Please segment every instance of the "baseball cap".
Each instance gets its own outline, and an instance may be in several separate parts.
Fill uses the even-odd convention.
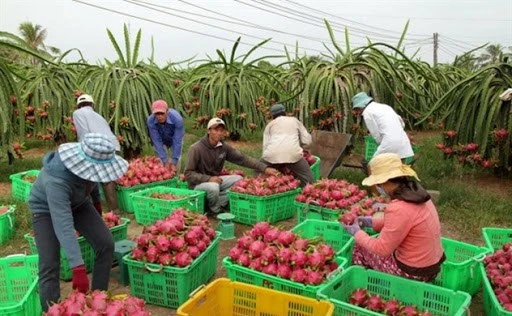
[[[151,109],[153,114],[158,113],[164,113],[168,110],[168,106],[166,102],[163,100],[157,100],[152,103]]]
[[[81,105],[79,104],[86,102],[94,103],[93,98],[89,95],[85,94],[81,94],[77,99],[77,105]]]
[[[217,117],[214,117],[208,122],[207,129],[213,128],[217,126],[218,125],[223,125],[224,127],[226,126],[224,121],[221,119]]]

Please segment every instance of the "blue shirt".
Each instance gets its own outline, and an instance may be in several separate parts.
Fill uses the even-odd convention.
[[[153,146],[162,162],[165,164],[169,161],[164,145],[172,149],[172,163],[176,166],[181,155],[182,147],[182,141],[185,133],[184,126],[184,122],[182,116],[175,109],[169,109],[168,111],[167,118],[164,124],[160,124],[153,114],[148,117],[147,122],[150,137],[153,143]]]

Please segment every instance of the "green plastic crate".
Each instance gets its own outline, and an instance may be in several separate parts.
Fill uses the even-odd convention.
[[[230,280],[254,285],[303,296],[308,297],[315,298],[317,297],[317,293],[325,284],[330,283],[333,279],[334,275],[341,274],[347,265],[346,259],[340,257],[336,257],[336,261],[339,265],[339,269],[333,273],[325,282],[317,286],[311,285],[306,285],[276,276],[266,274],[232,262],[229,257],[225,257],[222,262],[223,265],[227,272],[227,276]]]
[[[41,170],[30,170],[23,172],[19,173],[10,175],[9,178],[12,183],[12,192],[11,194],[13,199],[20,201],[27,202],[28,200],[33,183],[23,180],[23,177],[28,176],[38,176]]]
[[[91,272],[94,265],[95,254],[91,244],[82,236],[77,238],[86,269],[88,273]],[[63,248],[61,246],[60,253],[60,278],[65,281],[71,280],[72,276],[72,271],[68,261],[67,257]],[[129,219],[125,218],[121,218],[123,224],[110,228],[114,241],[118,241],[123,240],[127,238],[127,227],[130,221]],[[24,238],[26,239],[29,245],[29,248],[32,254],[36,254],[38,253],[35,241],[35,237],[30,234],[25,234]]]
[[[193,190],[173,188],[161,186],[154,187],[139,191],[131,195],[136,222],[142,225],[149,225],[153,223],[157,220],[162,219],[172,214],[173,210],[181,207],[197,213],[203,214],[206,192]],[[180,196],[184,198],[177,200],[165,200],[150,197],[152,193],[168,193]]]
[[[482,229],[482,233],[486,246],[494,251],[499,249],[506,243],[512,243],[512,229],[508,228],[487,227]]]
[[[320,166],[321,160],[319,157],[315,156],[313,156],[316,160],[310,167],[311,170],[313,174],[314,181],[318,181],[320,178],[321,177],[320,172]]]
[[[129,254],[123,257],[123,262],[127,265],[129,274],[131,295],[144,299],[147,303],[176,309],[183,303],[188,300],[190,294],[199,286],[206,283],[215,274],[217,263],[220,235],[218,232],[216,237],[206,250],[188,266],[184,268],[180,268],[171,266],[162,266],[158,264],[146,263],[131,259]]]
[[[378,147],[378,144],[377,144],[372,136],[365,136],[365,159],[366,161],[370,161],[373,157]],[[411,164],[414,160],[414,156],[413,156],[405,158],[405,163],[407,164]],[[413,145],[412,147],[413,151],[413,153],[416,153],[417,149],[417,147]]]
[[[450,289],[458,291],[462,291],[474,295],[480,288],[482,283],[482,279],[478,270],[478,266],[480,262],[491,250],[485,247],[481,247],[447,238],[442,238],[442,244],[446,256],[446,260],[441,267],[441,271],[434,282],[434,284]]]
[[[189,187],[188,182],[184,181],[178,180],[176,184],[176,188],[185,189],[189,189]]]
[[[293,217],[295,212],[294,205],[294,199],[301,189],[297,189],[282,193],[265,196],[257,196],[228,191],[229,197],[230,212],[235,216],[234,222],[245,223],[243,224],[252,225],[261,221],[268,221],[269,223],[273,223]]]
[[[336,276],[333,281],[325,285],[319,292],[318,298],[328,300],[335,305],[334,316],[379,315],[383,315],[364,308],[349,304],[348,300],[353,291],[359,288],[366,288],[371,294],[377,294],[384,299],[387,300],[394,298],[406,304],[414,304],[422,311],[427,310],[437,316],[459,316],[466,315],[471,301],[470,295],[466,293],[443,288],[430,284],[416,281],[372,270],[367,270],[359,266],[351,266],[341,274]]]
[[[479,268],[479,272],[483,280],[483,303],[484,307],[485,315],[490,316],[512,316],[512,312],[505,310],[498,300],[494,292],[490,281],[487,277],[484,265],[480,263]]]
[[[0,315],[7,316],[27,316],[40,315],[42,311],[38,293],[38,255],[32,255],[26,256],[22,255],[15,255],[2,258],[0,258]]]
[[[304,238],[310,239],[318,237],[321,237],[323,241],[333,248],[337,256],[340,256],[346,259],[349,264],[348,260],[351,260],[354,243],[354,239],[352,235],[345,231],[341,225],[337,222],[324,221],[318,220],[306,220],[293,228],[292,232]]]
[[[316,205],[298,202],[299,201],[294,201],[294,205],[296,210],[297,216],[297,221],[300,223],[306,220],[310,219],[314,220],[333,221],[338,221],[339,215],[341,211],[332,209],[324,208]]]
[[[0,215],[0,245],[8,241],[12,236],[14,232],[15,220],[15,209],[16,209],[15,205],[6,205],[9,209],[4,213]],[[0,205],[0,209],[4,206]]]
[[[146,184],[142,184],[130,187],[123,187],[117,184],[117,195],[118,205],[120,210],[125,212],[132,213],[134,212],[133,201],[130,195],[138,191],[158,186],[176,187],[177,178],[173,178],[171,179]]]

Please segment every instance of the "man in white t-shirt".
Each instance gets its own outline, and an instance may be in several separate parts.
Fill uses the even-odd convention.
[[[120,151],[120,144],[117,138],[113,133],[107,121],[93,109],[94,103],[93,99],[90,95],[82,94],[77,99],[77,107],[78,109],[73,112],[73,120],[77,133],[78,141],[81,142],[85,134],[90,133],[99,133],[108,137],[114,145],[116,152]],[[119,212],[117,199],[116,184],[114,181],[109,183],[104,183],[103,186],[104,192],[111,211],[117,213]],[[101,213],[101,205],[100,203],[98,211]]]
[[[394,153],[399,155],[402,160],[414,155],[410,141],[404,129],[405,124],[400,116],[388,105],[376,102],[364,92],[360,92],[352,98],[352,106],[357,115],[362,115],[364,119],[367,129],[378,145],[374,157],[383,153]]]
[[[315,182],[312,172],[308,163],[303,156],[303,148],[311,145],[312,137],[301,122],[297,118],[286,115],[285,107],[281,104],[275,104],[269,109],[273,119],[267,125],[264,131],[263,138],[262,161],[270,167],[280,170],[290,169],[301,182],[302,185]]]

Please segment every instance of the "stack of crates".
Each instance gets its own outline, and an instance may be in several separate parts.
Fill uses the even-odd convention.
[[[220,235],[218,232],[216,237],[204,252],[192,262],[189,266],[181,268],[172,266],[163,266],[159,264],[147,263],[130,258],[130,253],[122,258],[127,267],[129,276],[131,295],[144,299],[146,303],[173,308],[177,308],[188,299],[190,294],[199,286],[206,283],[215,273],[217,265],[218,251],[218,247],[220,239]]]
[[[145,184],[141,184],[129,187],[124,187],[117,184],[117,199],[120,210],[129,213],[133,213],[134,211],[133,200],[130,196],[134,193],[146,189],[158,186],[175,187],[177,182],[176,178]]]
[[[249,225],[253,225],[262,221],[273,223],[293,217],[295,212],[294,202],[295,198],[300,191],[300,189],[295,189],[282,193],[264,196],[258,196],[229,191],[228,193],[229,197],[230,212],[235,216],[234,221]]]
[[[162,219],[168,216],[177,208],[184,208],[197,213],[204,214],[204,209],[205,197],[206,193],[203,191],[173,188],[162,186],[157,186],[151,188],[145,189],[132,194],[131,197],[136,220],[136,222],[142,225],[149,225],[157,220]],[[182,198],[174,200],[168,200],[160,199],[150,196],[154,193],[163,194],[170,194],[182,197]]]

